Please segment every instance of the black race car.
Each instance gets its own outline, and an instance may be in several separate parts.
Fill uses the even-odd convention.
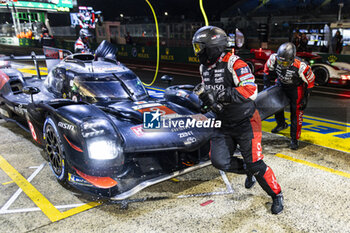
[[[34,140],[44,148],[51,168],[58,181],[63,184],[69,184],[83,191],[115,200],[124,199],[146,187],[205,166],[210,165],[209,152],[209,141],[215,121],[210,112],[205,115],[201,114],[198,97],[192,90],[194,86],[186,85],[169,87],[165,92],[163,98],[158,99],[150,97],[140,79],[130,70],[115,59],[116,49],[107,42],[103,42],[96,51],[95,55],[89,54],[70,54],[69,52],[51,48],[44,48],[49,72],[47,78],[23,78],[20,74],[0,76],[0,116],[7,121],[13,121],[25,128],[29,128]],[[286,106],[286,99],[276,98],[272,101],[265,101],[267,97],[280,95],[279,89],[273,88],[267,92],[261,93],[257,101],[263,119]],[[158,129],[161,123],[163,127]]]

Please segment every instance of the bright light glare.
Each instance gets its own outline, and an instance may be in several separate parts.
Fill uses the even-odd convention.
[[[344,80],[350,80],[350,75],[341,75],[341,79]]]
[[[115,158],[121,153],[121,149],[119,145],[118,147],[115,142],[108,140],[99,140],[97,141],[93,141],[88,144],[88,148],[89,156],[91,159],[102,160],[114,159]]]

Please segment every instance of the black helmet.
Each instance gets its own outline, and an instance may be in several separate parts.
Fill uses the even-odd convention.
[[[209,65],[215,63],[218,58],[227,47],[227,36],[225,32],[221,29],[217,27],[213,26],[204,26],[197,30],[193,37],[192,43],[195,55],[199,58],[201,64]]]
[[[280,46],[277,52],[277,62],[281,67],[286,69],[287,68],[293,63],[296,55],[296,48],[294,44],[290,42],[286,42]]]
[[[79,35],[80,38],[92,37],[92,36],[91,32],[87,29],[84,28],[80,30]]]

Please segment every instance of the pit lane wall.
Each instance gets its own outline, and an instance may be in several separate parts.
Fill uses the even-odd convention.
[[[157,50],[156,46],[151,45],[151,46],[144,45],[144,46],[135,45],[137,46],[129,45],[121,45],[117,45],[118,50],[117,55],[118,59],[122,61],[125,59],[129,60],[131,59],[137,61],[143,62],[144,61],[155,62],[157,57]],[[198,58],[194,56],[192,47],[168,47],[160,46],[160,61],[163,62],[177,63],[188,64],[199,64]],[[39,51],[41,46],[38,40],[23,39],[19,39],[19,46],[13,46],[0,44],[0,54],[4,53],[8,53],[9,49],[14,54],[18,53],[23,54],[28,54],[32,51],[38,51],[38,55],[43,53]],[[323,53],[318,53],[325,61],[334,62],[345,62],[350,63],[350,55],[335,54]],[[73,51],[74,47],[74,41],[56,40],[56,47]],[[254,56],[248,50],[244,49],[237,52],[236,53],[244,59],[251,58]],[[98,44],[91,44],[91,48],[95,48],[99,45]]]
[[[199,64],[198,58],[194,56],[192,47],[160,47],[160,61],[165,62],[188,63],[195,64]],[[117,57],[122,58],[126,58],[131,59],[155,61],[156,59],[156,47],[152,46],[143,46],[121,45],[117,45],[118,49]],[[325,61],[334,62],[345,62],[350,63],[350,55],[333,54],[325,53],[318,53]],[[253,58],[253,54],[250,53],[250,50],[244,49],[235,52],[244,59]]]

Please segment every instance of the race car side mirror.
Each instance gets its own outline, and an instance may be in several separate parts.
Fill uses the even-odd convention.
[[[168,75],[163,75],[161,78],[162,81],[167,83],[168,85],[169,86],[170,86],[172,81],[173,81],[173,77],[172,77]]]
[[[23,88],[22,91],[22,92],[26,94],[31,95],[31,100],[33,103],[33,96],[34,94],[38,94],[40,91],[40,89],[36,87],[27,86]]]

